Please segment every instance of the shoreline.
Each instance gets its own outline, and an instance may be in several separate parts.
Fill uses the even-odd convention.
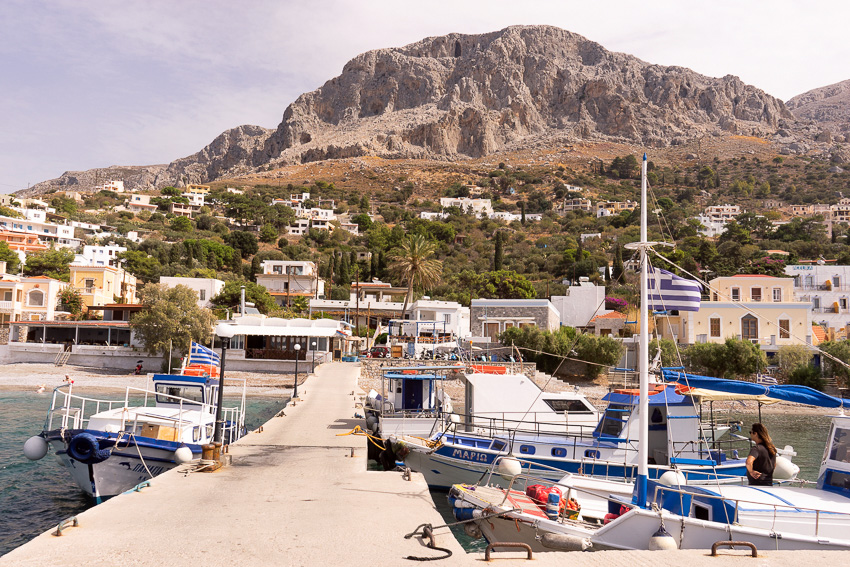
[[[49,363],[13,363],[0,366],[0,391],[35,392],[44,385],[43,395],[49,395],[55,387],[62,385],[67,375],[73,380],[75,388],[84,388],[86,392],[96,394],[113,394],[125,392],[127,388],[145,389],[149,382],[148,374],[140,375],[109,369],[75,366],[58,367]],[[239,371],[225,371],[225,381],[227,385],[244,380],[247,386],[246,395],[252,397],[290,395],[294,384],[293,376],[289,374],[259,373]],[[762,415],[805,414],[835,415],[839,409],[797,405],[785,401],[761,406]],[[594,382],[568,384],[560,381],[545,388],[556,391],[575,388],[599,409],[604,409],[603,396],[609,391],[608,387]],[[715,414],[721,417],[729,412],[744,413],[758,413],[757,401],[723,401],[714,403]],[[463,388],[460,379],[449,381],[447,392],[456,400],[461,401]],[[360,376],[357,384],[366,392],[380,383]],[[305,382],[310,373],[299,373],[299,387]],[[709,414],[709,404],[703,406],[704,416]]]

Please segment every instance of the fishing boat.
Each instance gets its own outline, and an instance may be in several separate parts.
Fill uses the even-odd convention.
[[[745,543],[765,550],[850,549],[850,418],[842,413],[850,401],[833,397],[802,386],[783,386],[703,377],[670,370],[662,373],[665,380],[675,383],[682,394],[697,389],[768,398],[839,409],[840,415],[834,416],[815,489],[790,486],[733,486],[707,480],[698,485],[677,470],[668,471],[655,480],[649,473],[651,418],[649,403],[647,346],[648,276],[647,252],[653,244],[646,239],[646,158],[644,154],[642,177],[641,241],[636,246],[641,254],[641,331],[638,475],[634,484],[616,485],[607,498],[609,507],[602,524],[578,517],[559,503],[583,492],[582,480],[563,479],[560,489],[547,491],[545,504],[522,491],[513,489],[513,481],[522,473],[521,464],[504,458],[499,473],[512,480],[507,489],[484,485],[455,485],[448,495],[456,516],[470,522],[468,532],[484,534],[490,541],[522,541],[539,550],[618,549],[709,549],[718,544]],[[622,488],[632,486],[630,497],[624,497]]]
[[[459,426],[436,434],[427,439],[409,435],[391,436],[390,443],[404,445],[405,465],[423,474],[430,487],[447,490],[454,484],[475,484],[484,477],[498,458],[510,456],[523,460],[523,473],[549,482],[557,482],[568,473],[577,475],[632,482],[638,477],[640,426],[640,397],[635,390],[614,390],[602,399],[608,403],[597,423],[583,432],[530,430],[517,423],[515,428],[485,436],[460,431]],[[720,444],[707,441],[716,434],[702,427],[696,403],[691,395],[677,390],[677,386],[656,384],[648,396],[647,407],[652,425],[644,437],[650,457],[647,472],[650,478],[658,478],[673,466],[691,480],[740,480],[746,473],[745,461],[731,443]],[[793,478],[798,469],[789,462],[782,478]],[[507,486],[507,480],[496,475],[491,482],[503,487]]]
[[[154,374],[149,388],[127,388],[123,400],[109,400],[79,395],[75,392],[73,383],[64,384],[54,389],[51,403],[42,432],[28,439],[23,452],[31,461],[43,458],[51,448],[57,460],[67,468],[73,479],[86,494],[98,502],[126,491],[177,466],[201,458],[202,446],[215,440],[217,399],[220,380],[203,371],[203,366],[213,366],[218,375],[217,360],[199,362],[195,355],[195,363],[188,363],[181,374]],[[239,403],[221,410],[221,443],[232,443],[244,434],[245,383]],[[209,352],[208,357],[219,356],[203,346]]]

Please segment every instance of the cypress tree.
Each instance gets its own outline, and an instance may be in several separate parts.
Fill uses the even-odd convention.
[[[622,277],[624,268],[623,263],[622,257],[622,253],[620,245],[618,244],[615,249],[613,266],[612,277],[615,281],[619,282]]]
[[[503,236],[502,232],[496,232],[495,239],[494,264],[494,271],[499,271],[502,269],[503,259]]]
[[[518,204],[520,205],[521,213],[521,224],[524,225],[526,224],[526,205],[525,201],[522,201]]]
[[[377,252],[372,252],[370,268],[370,272],[369,281],[373,281],[371,280],[378,277],[379,269],[379,256]]]

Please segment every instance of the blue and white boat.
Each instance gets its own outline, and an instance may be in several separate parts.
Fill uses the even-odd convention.
[[[554,482],[569,473],[605,479],[632,481],[636,478],[639,461],[638,443],[640,422],[639,417],[640,396],[633,390],[619,390],[607,394],[604,399],[608,404],[595,428],[584,435],[554,435],[541,432],[530,434],[520,428],[513,432],[487,436],[458,432],[441,432],[426,440],[410,436],[391,437],[393,444],[403,443],[408,453],[404,459],[406,466],[422,473],[430,487],[447,490],[454,484],[475,484],[486,474],[497,458],[511,456],[521,459],[526,474]],[[648,396],[649,430],[646,438],[649,455],[648,472],[650,478],[658,478],[673,466],[691,480],[718,479],[736,481],[746,474],[745,461],[733,450],[725,451],[705,440],[713,436],[702,429],[697,403],[688,395],[677,392],[677,386],[658,385]],[[503,487],[507,481],[497,476],[492,480]]]
[[[76,395],[72,383],[55,388],[43,431],[26,442],[23,453],[32,460],[41,459],[51,447],[56,459],[66,467],[79,487],[89,496],[98,501],[119,494],[177,466],[200,458],[203,444],[213,443],[214,436],[219,379],[205,376],[154,374],[151,389],[126,388],[124,399],[116,401]],[[222,408],[222,443],[229,444],[244,434],[245,388],[243,384],[241,402],[233,407]]]

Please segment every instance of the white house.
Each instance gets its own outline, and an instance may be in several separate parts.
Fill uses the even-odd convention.
[[[579,285],[569,285],[566,296],[551,296],[551,302],[560,315],[560,322],[561,326],[580,327],[585,327],[594,316],[606,314],[611,310],[605,310],[605,287],[596,285],[581,277]]]
[[[117,255],[128,250],[126,247],[114,245],[102,246],[84,245],[81,254],[78,254],[74,261],[75,264],[98,266],[108,266],[118,267]]]
[[[850,266],[824,264],[811,265],[801,264],[789,265],[785,267],[785,273],[794,278],[793,292],[796,300],[811,303],[812,321],[836,329],[843,328],[850,325]]]
[[[197,303],[199,307],[206,308],[210,308],[212,305],[210,300],[221,292],[225,284],[223,281],[212,278],[170,277],[160,276],[160,283],[172,288],[181,285],[185,286],[193,290],[197,294],[198,298]]]
[[[465,213],[471,213],[478,217],[486,217],[494,213],[490,199],[473,199],[466,197],[461,198],[440,198],[440,206],[444,208],[456,207]]]
[[[60,247],[75,248],[79,247],[83,241],[74,237],[74,227],[66,224],[58,224],[47,222],[47,212],[43,210],[31,209],[26,209],[22,211],[25,215],[24,219],[0,216],[0,229],[37,236],[44,241],[51,241]]]
[[[158,207],[156,204],[150,204],[151,196],[149,195],[133,194],[127,204],[127,210],[134,212],[143,212],[141,211],[155,212]]]

